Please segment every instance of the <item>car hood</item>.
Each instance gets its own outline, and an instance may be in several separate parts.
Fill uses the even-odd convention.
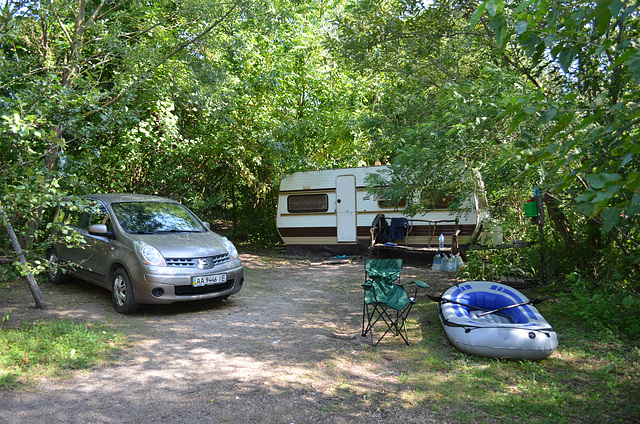
[[[222,237],[216,233],[208,231],[204,233],[173,233],[157,234],[131,235],[132,239],[142,241],[149,244],[159,250],[162,255],[166,258],[192,258],[212,256],[227,253]]]

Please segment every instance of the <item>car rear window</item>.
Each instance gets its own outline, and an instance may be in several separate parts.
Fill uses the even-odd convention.
[[[112,206],[118,221],[126,233],[145,234],[149,234],[169,232],[203,232],[207,230],[190,211],[178,203],[160,202],[121,202],[117,203],[113,203]]]

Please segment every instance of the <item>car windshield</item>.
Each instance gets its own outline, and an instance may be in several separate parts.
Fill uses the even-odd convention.
[[[140,234],[148,234],[168,232],[202,232],[206,230],[198,220],[191,212],[181,205],[176,203],[162,202],[121,202],[119,203],[113,203],[112,207],[121,226],[127,233]]]

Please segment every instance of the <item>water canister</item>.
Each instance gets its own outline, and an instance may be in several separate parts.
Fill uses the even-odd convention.
[[[444,271],[448,271],[448,266],[449,261],[447,255],[443,253],[442,257],[440,270]]]
[[[455,257],[452,253],[451,255],[448,262],[448,271],[451,272],[456,272],[457,270],[457,262]]]
[[[440,254],[440,252],[438,252],[434,257],[432,267],[433,270],[441,270],[442,257]]]

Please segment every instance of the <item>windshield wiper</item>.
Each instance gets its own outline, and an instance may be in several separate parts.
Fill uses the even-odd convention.
[[[169,230],[160,230],[154,232],[156,233],[197,233],[201,232],[200,230],[184,229],[173,229]]]

